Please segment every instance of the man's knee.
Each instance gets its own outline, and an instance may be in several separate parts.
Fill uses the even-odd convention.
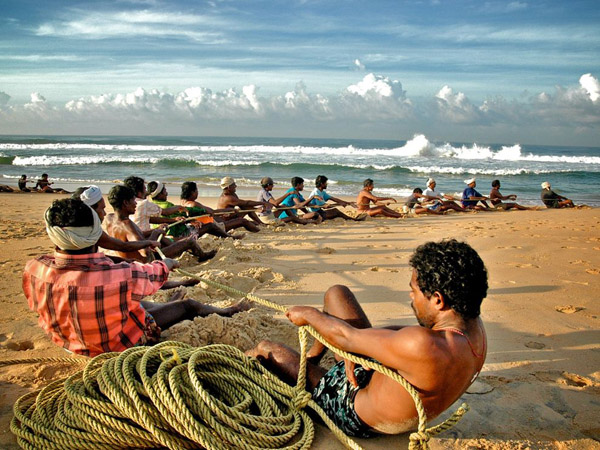
[[[350,289],[346,286],[337,284],[330,287],[325,293],[324,300],[326,304],[332,301],[339,301],[339,299],[346,299],[352,297],[353,295]]]

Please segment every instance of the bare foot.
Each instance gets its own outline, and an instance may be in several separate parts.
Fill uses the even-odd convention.
[[[207,261],[211,259],[216,255],[218,250],[214,250],[207,252],[203,252],[202,250],[198,249],[194,249],[190,251],[192,252],[192,254],[196,257],[198,262],[203,262]]]
[[[237,303],[229,307],[224,309],[228,314],[229,315],[233,315],[238,313],[241,312],[249,310],[253,307],[253,302],[250,301],[246,299],[242,299]]]
[[[178,291],[173,292],[171,296],[168,301],[169,302],[173,302],[178,301],[183,299],[185,295],[185,291],[181,290],[176,290]]]
[[[364,213],[358,215],[352,220],[357,221],[363,221],[367,218],[368,214]]]

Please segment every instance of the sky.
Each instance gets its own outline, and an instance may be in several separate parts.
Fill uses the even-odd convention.
[[[423,133],[432,141],[600,146],[600,4],[596,1],[466,1],[432,0],[422,1],[330,0],[240,1],[120,0],[114,1],[0,0],[0,134],[185,135],[409,139]]]

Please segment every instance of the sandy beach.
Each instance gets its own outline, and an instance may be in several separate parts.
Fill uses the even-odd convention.
[[[600,209],[583,208],[570,210],[498,211],[486,213],[459,213],[436,217],[413,217],[401,220],[378,218],[356,223],[337,219],[320,225],[290,226],[248,234],[240,242],[201,238],[203,248],[220,248],[216,258],[199,266],[184,256],[181,267],[284,305],[321,305],[323,293],[331,284],[345,284],[354,291],[374,325],[416,324],[410,305],[408,259],[415,248],[426,241],[454,238],[468,242],[478,251],[488,268],[490,288],[482,306],[482,317],[486,326],[489,346],[487,360],[479,379],[461,399],[472,408],[457,426],[430,441],[432,449],[600,449],[600,225]],[[43,211],[58,194],[0,194],[0,249],[0,273],[3,288],[0,292],[0,360],[46,356],[68,356],[38,328],[36,314],[30,311],[21,288],[21,272],[27,260],[53,250],[42,225]],[[180,340],[195,345],[217,342],[238,345],[243,351],[266,337],[296,346],[296,329],[279,315],[261,307],[228,319],[211,317],[177,325],[162,335],[167,339]],[[71,365],[58,363],[0,366],[0,449],[19,448],[9,429],[13,402],[20,396],[74,370]],[[185,296],[220,305],[229,304],[233,299],[218,291],[197,286],[188,289]],[[407,448],[408,436],[400,435],[359,441],[366,449]],[[343,448],[326,428],[319,426],[314,449]],[[163,302],[168,295],[160,291],[152,299]]]

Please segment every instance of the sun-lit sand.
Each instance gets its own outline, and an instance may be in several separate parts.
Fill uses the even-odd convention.
[[[351,286],[375,326],[416,323],[410,307],[408,260],[414,248],[425,241],[454,238],[468,242],[479,252],[488,267],[490,288],[482,309],[489,342],[488,357],[480,378],[461,399],[472,408],[456,427],[431,440],[431,448],[534,449],[600,449],[600,256],[600,210],[588,209],[451,214],[441,217],[420,217],[401,220],[378,218],[356,223],[339,219],[316,226],[288,226],[250,234],[240,241],[220,241],[210,237],[201,240],[203,247],[221,249],[214,260],[198,266],[184,256],[183,268],[285,305],[320,305],[324,291],[334,283]],[[53,345],[37,324],[37,316],[29,310],[21,288],[21,273],[26,260],[53,250],[42,225],[42,212],[58,194],[0,194],[1,272],[0,360],[45,356],[68,356],[63,350]],[[210,317],[180,324],[164,333],[165,338],[185,341],[196,346],[219,341],[246,349],[265,337],[296,345],[296,329],[280,315],[261,306],[230,319]],[[8,431],[14,401],[20,396],[72,371],[72,366],[58,363],[0,366],[0,448],[18,449],[15,437]],[[368,449],[406,448],[409,439],[404,435],[359,441]],[[232,299],[214,289],[187,288],[186,296],[217,304],[228,304]],[[319,427],[313,448],[334,449],[343,448],[326,428]],[[168,294],[160,291],[153,300],[164,302]]]

